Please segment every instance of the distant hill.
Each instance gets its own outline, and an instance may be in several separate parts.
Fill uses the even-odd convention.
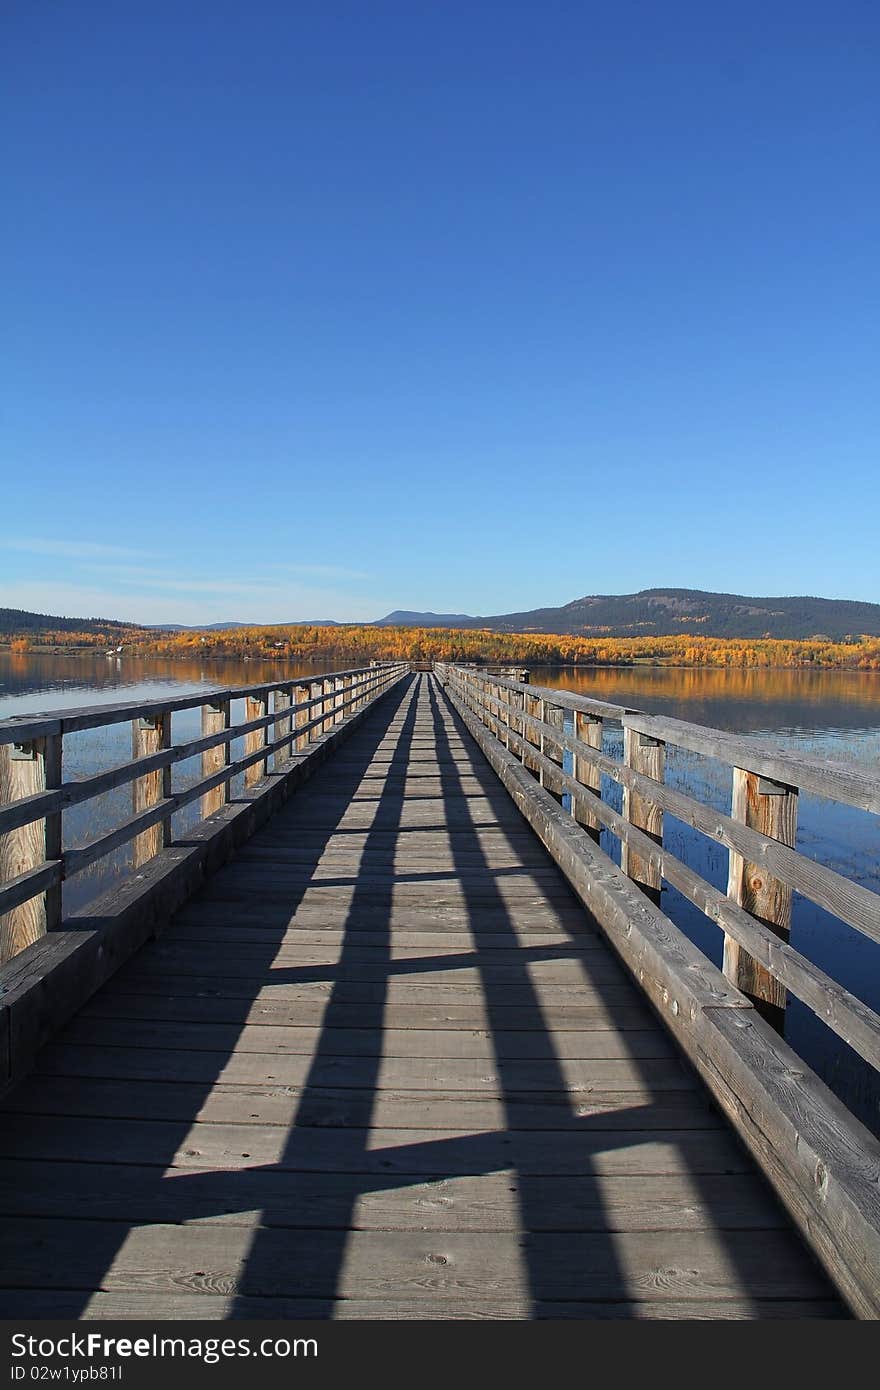
[[[438,614],[431,612],[421,613],[402,610],[396,610],[371,625],[380,627],[391,626],[451,627],[449,628],[482,626],[484,621],[462,614]]]
[[[205,631],[217,631],[237,629],[260,625],[231,621],[203,625],[165,624],[152,624],[146,625],[146,630],[160,632]]]
[[[589,636],[660,636],[689,634],[728,638],[780,638],[803,639],[822,636],[836,641],[852,635],[880,636],[880,604],[802,596],[761,598],[688,589],[658,588],[627,595],[596,595],[582,597],[560,607],[481,617],[398,611],[375,624],[433,627],[484,628],[499,632],[571,634]]]
[[[6,634],[25,633],[34,633],[42,631],[77,632],[101,633],[105,631],[136,630],[145,630],[136,624],[104,618],[77,618],[49,615],[8,608],[0,608],[0,633]]]
[[[219,631],[228,631],[248,628],[267,627],[314,626],[339,626],[338,621],[325,620],[295,620],[288,622],[267,624],[254,622],[250,623],[234,621],[197,625],[171,624],[155,624],[147,625],[147,630],[161,632],[176,632],[191,631],[196,632]]]
[[[596,637],[695,635],[722,638],[825,638],[838,641],[850,636],[880,636],[880,604],[805,596],[761,598],[688,589],[657,589],[626,595],[596,595],[582,597],[562,606],[482,617],[469,615],[397,610],[374,623],[357,626],[486,629],[501,633],[569,634]],[[127,630],[145,632],[221,631],[255,627],[339,627],[336,620],[304,620],[275,624],[226,622],[203,625],[140,625],[112,619],[63,617],[0,607],[0,633],[11,636],[45,631],[111,633]]]

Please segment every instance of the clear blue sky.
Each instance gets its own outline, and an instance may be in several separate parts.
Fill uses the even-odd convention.
[[[489,614],[662,584],[772,594],[800,592],[880,601],[878,444],[880,424],[880,11],[875,0],[664,0],[348,0],[7,0],[2,8],[3,345],[1,604],[157,621],[373,618],[396,606]]]

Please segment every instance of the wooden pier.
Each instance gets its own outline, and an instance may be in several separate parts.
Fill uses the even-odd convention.
[[[863,769],[801,759],[743,739],[453,665],[414,673],[404,664],[130,706],[103,706],[0,723],[0,908],[7,961],[0,972],[0,1055],[6,1092],[0,1124],[0,1316],[103,1318],[876,1318],[880,1309],[880,1146],[775,1031],[790,990],[873,1064],[880,1062],[880,1019],[786,942],[792,886],[880,941],[880,899],[793,848],[798,787],[880,811],[880,779]],[[664,747],[674,742],[737,767],[729,817],[664,783]],[[133,760],[81,782],[62,780],[66,734],[130,720]],[[663,812],[684,818],[730,850],[728,894],[707,885],[663,847]],[[86,846],[62,849],[63,809],[126,782],[133,785],[133,818]],[[727,934],[724,975],[680,933],[658,905],[660,884],[673,882]],[[133,871],[78,913],[63,915],[60,887],[75,871],[133,840]],[[173,714],[201,706],[202,738],[175,744]],[[199,756],[201,779],[174,793],[171,766]],[[204,816],[175,839],[172,816],[198,799]],[[603,751],[603,728],[624,725],[624,761]],[[622,869],[597,844],[601,824],[622,840]],[[603,774],[625,787],[622,814],[601,797]]]

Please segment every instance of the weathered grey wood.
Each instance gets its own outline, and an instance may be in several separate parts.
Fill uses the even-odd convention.
[[[204,737],[211,737],[224,732],[230,728],[231,708],[229,700],[219,699],[202,706],[202,732]],[[228,766],[231,760],[231,743],[227,741],[203,752],[201,756],[201,769],[203,778],[210,778]],[[229,784],[228,780],[217,784],[201,798],[201,816],[205,818],[216,813],[229,799]]]
[[[182,1136],[178,1123],[149,1120],[19,1113],[0,1133],[0,1157],[63,1162],[103,1161],[111,1153],[116,1161],[164,1164],[183,1170],[239,1171],[272,1164],[278,1172],[355,1173],[388,1179],[397,1174],[450,1177],[511,1170],[524,1177],[627,1176],[632,1177],[752,1174],[752,1162],[728,1129],[675,1131],[650,1130],[634,1142],[632,1130],[616,1132],[610,1118],[606,1127],[584,1126],[567,1131],[472,1131],[459,1125],[451,1130],[396,1129],[316,1126],[300,1127],[292,1144],[284,1125],[202,1123]]]
[[[298,753],[303,751],[308,746],[309,738],[308,730],[304,727],[309,723],[309,687],[305,685],[299,685],[294,688],[294,726],[297,731],[297,736],[294,743],[294,751]]]
[[[28,823],[33,819],[57,812],[95,797],[108,791],[206,752],[215,752],[221,745],[255,730],[267,728],[274,720],[274,714],[262,719],[239,724],[232,729],[211,717],[216,711],[216,705],[202,706],[203,718],[215,730],[206,736],[143,756],[97,774],[64,784],[56,790],[25,798],[0,812],[0,831]],[[210,766],[217,767],[225,765],[219,756]]]
[[[764,835],[792,847],[796,837],[798,794],[796,789],[774,784],[765,792],[762,778],[742,768],[733,768],[732,817]],[[784,940],[788,939],[791,924],[792,892],[788,885],[774,878],[758,865],[731,851],[729,867],[728,897],[770,928]],[[781,1030],[786,998],[785,986],[746,951],[734,936],[725,935],[723,971],[745,994],[754,999],[764,1016]]]
[[[568,790],[582,824],[592,815],[619,837],[623,846],[632,846],[637,854],[712,919],[723,926],[728,936],[757,958],[768,973],[793,992],[868,1061],[876,1066],[880,1041],[880,1019],[877,1014],[772,933],[763,923],[752,917],[640,831],[565,774],[559,773],[545,760],[544,770],[557,790]],[[880,940],[880,897],[781,843],[623,765],[564,735],[565,744],[577,759],[580,748],[587,763],[706,834],[716,842],[753,857],[763,868],[873,939]]]
[[[742,1320],[840,1319],[844,1314],[835,1299],[768,1300],[752,1298],[649,1302],[633,1299],[599,1301],[535,1300],[529,1297],[502,1298],[471,1289],[467,1294],[438,1297],[408,1291],[405,1298],[335,1299],[330,1316],[337,1320],[500,1320],[531,1318],[580,1321],[681,1320],[693,1321]],[[42,1289],[39,1300],[47,1318],[81,1318],[85,1320],[143,1319],[148,1321],[182,1319],[225,1321],[232,1317],[297,1321],[328,1317],[328,1300],[308,1298],[243,1297],[239,1294],[161,1293],[141,1289],[94,1293],[83,1311],[81,1293]],[[8,1316],[20,1320],[32,1316],[33,1294],[5,1293]]]
[[[269,779],[188,832],[184,846],[169,846],[143,867],[138,875],[111,889],[72,918],[69,927],[44,936],[4,966],[4,992],[0,997],[0,1037],[6,1040],[9,1062],[0,1082],[1,1091],[30,1071],[37,1048],[151,935],[167,923],[168,917],[202,882],[206,873],[216,868],[301,786],[362,720],[367,711],[343,724],[332,736],[293,761],[283,776]],[[33,886],[42,886],[44,877],[60,882],[57,864],[35,873]],[[138,818],[140,829],[150,817],[161,817],[166,811],[165,802]],[[174,808],[201,792],[201,785],[171,800]],[[390,671],[385,695],[404,677]]]
[[[136,760],[168,749],[171,745],[171,714],[165,713],[153,718],[135,720],[132,724],[132,759]],[[132,809],[135,816],[171,798],[171,767],[165,767],[134,780],[132,787]],[[135,837],[132,844],[132,867],[138,868],[152,858],[171,841],[171,819],[166,817]]]
[[[670,921],[643,895],[641,908],[623,909],[629,883],[569,816],[565,817],[543,791],[525,779],[517,763],[480,726],[472,715],[459,711],[516,802],[605,930],[744,1138],[854,1310],[862,1317],[877,1316],[880,1309],[875,1271],[880,1265],[880,1146],[758,1015],[741,993],[725,994],[724,976],[696,954]]]
[[[579,742],[601,752],[604,724],[602,719],[582,711],[575,711],[573,715],[574,723],[574,735]],[[601,796],[601,773],[590,760],[581,755],[574,754],[574,775],[576,780],[595,793],[597,797]],[[583,826],[598,844],[601,831],[601,823],[592,812],[587,811],[582,821]],[[578,815],[577,808],[573,805],[573,814]]]
[[[10,886],[0,921],[0,964],[10,959],[59,923],[61,910],[60,883],[53,872],[47,882],[45,876],[30,883],[41,886],[36,894],[24,900],[10,901],[28,883],[30,874],[61,858],[61,816],[53,813],[0,835],[0,883]],[[7,806],[20,798],[39,796],[60,786],[62,747],[60,736],[54,733],[17,745],[11,743],[0,746],[0,806]]]
[[[198,1191],[178,1179],[158,1183],[147,1164],[65,1163],[65,1188],[60,1190],[47,1161],[2,1159],[0,1163],[0,1215],[68,1219],[79,1201],[87,1205],[90,1218],[174,1223],[207,1221],[227,1227],[254,1227],[254,1209],[264,1208],[259,1224],[272,1228],[327,1228],[349,1219],[351,1180],[339,1173],[301,1173],[293,1183],[288,1174],[269,1175],[241,1169],[200,1174]],[[530,1181],[529,1229],[579,1231],[629,1230],[786,1229],[790,1225],[783,1211],[756,1179],[744,1174],[702,1174],[699,1187],[683,1175],[603,1175],[601,1194],[591,1176],[555,1175]],[[521,1230],[524,1218],[511,1198],[509,1172],[494,1174],[446,1176],[440,1181],[415,1179],[400,1189],[368,1188],[358,1200],[358,1220],[361,1230],[479,1231]]]
[[[110,1040],[112,1046],[211,1050],[221,1052],[232,1046],[240,1053],[259,1053],[277,1055],[311,1055],[320,1044],[326,1056],[357,1056],[367,1041],[361,1029],[322,1024],[316,1027],[229,1023],[196,1022],[115,1018],[110,1029],[105,1020],[80,1015],[67,1026],[62,1039],[75,1045],[102,1045]],[[546,1053],[546,1039],[535,1030],[522,1031],[453,1029],[385,1028],[383,1036],[383,1056],[387,1058],[480,1058],[493,1061],[496,1047],[509,1059],[542,1058]],[[554,1030],[554,1049],[560,1058],[576,1060],[599,1058],[661,1058],[675,1056],[673,1047],[651,1019],[642,1019],[642,1027],[624,1032],[619,1026],[581,1030]]]
[[[269,691],[256,696],[249,696],[246,701],[246,717],[249,721],[267,718]],[[256,752],[266,744],[267,736],[265,727],[245,736],[244,751],[246,757]],[[251,764],[245,771],[245,786],[252,786],[267,774],[269,760],[263,759]]]
[[[810,793],[875,813],[880,813],[880,775],[865,767],[828,758],[812,758],[797,752],[760,741],[665,717],[629,713],[623,716],[624,723],[648,735],[708,757],[718,758],[731,766],[744,766],[757,774]]]
[[[169,1082],[186,1081],[207,1084],[301,1087],[370,1089],[376,1084],[375,1056],[362,1052],[358,1057],[323,1057],[316,1059],[303,1054],[234,1053],[226,1059],[214,1052],[109,1047],[81,1044],[51,1045],[47,1048],[40,1066],[65,1076],[130,1078],[139,1080]],[[590,1095],[596,1092],[643,1092],[646,1087],[660,1091],[691,1091],[694,1084],[678,1060],[660,1059],[565,1059],[557,1060],[519,1059],[507,1082],[517,1094],[548,1093]],[[505,1082],[504,1073],[479,1058],[413,1059],[389,1058],[382,1062],[382,1083],[385,1089],[433,1092],[457,1091],[462,1095],[496,1095]]]
[[[277,679],[268,683],[188,693],[182,696],[146,701],[131,701],[91,706],[79,706],[38,716],[16,716],[0,722],[0,745],[30,741],[37,737],[46,737],[132,721],[136,718],[150,718],[182,710],[198,708],[219,698],[244,699],[250,696],[266,696],[280,685]],[[393,663],[382,670],[352,669],[348,674],[357,679],[365,691],[377,689],[390,672],[404,673],[405,663]],[[302,683],[292,680],[291,686]]]
[[[760,741],[675,719],[647,714],[627,707],[593,699],[558,689],[533,686],[495,676],[492,685],[526,692],[530,690],[568,710],[579,711],[620,722],[660,741],[727,762],[731,766],[743,765],[774,780],[875,813],[880,813],[880,774],[854,764],[832,759],[814,758]],[[473,683],[473,673],[458,667],[443,666],[440,670],[448,684],[450,672],[455,672],[462,683]]]
[[[520,1237],[515,1233],[432,1232],[351,1231],[345,1241],[345,1260],[339,1269],[337,1232],[315,1233],[293,1243],[287,1231],[266,1229],[260,1236],[261,1259],[253,1263],[249,1232],[236,1242],[233,1227],[212,1225],[123,1227],[124,1239],[99,1222],[4,1218],[0,1223],[0,1276],[5,1284],[26,1283],[31,1289],[82,1286],[94,1265],[95,1251],[109,1247],[114,1252],[101,1287],[108,1291],[142,1289],[144,1269],[150,1269],[152,1291],[212,1293],[219,1283],[246,1295],[308,1295],[335,1298],[383,1296],[395,1287],[399,1301],[424,1290],[426,1278],[438,1303],[475,1288],[495,1297],[526,1296],[528,1285]],[[636,1290],[645,1301],[710,1300],[733,1296],[820,1298],[827,1292],[824,1280],[807,1265],[797,1244],[784,1232],[694,1232],[616,1232],[614,1262],[608,1261],[606,1234],[533,1233],[527,1243],[533,1260],[539,1260],[545,1293],[552,1298],[631,1299]],[[46,1258],[48,1247],[58,1252],[55,1259]]]
[[[275,754],[276,763],[279,757],[288,757],[293,750],[292,743],[285,746],[286,739],[290,738],[292,726],[292,718],[289,713],[276,720],[274,727],[276,740],[280,742],[281,746]],[[276,715],[281,712],[291,710],[292,696],[289,688],[278,688],[274,695],[274,711]]]
[[[543,717],[546,729],[551,730],[542,734],[541,749],[545,756],[560,768],[563,764],[563,746],[560,740],[564,727],[564,712],[563,707],[544,701]],[[544,782],[551,794],[561,802],[563,794],[554,792],[553,787]],[[543,773],[538,780],[542,781]]]
[[[8,1096],[3,1115],[31,1114],[176,1121],[191,1124],[231,1123],[282,1127],[363,1128],[363,1093],[354,1087],[275,1087],[258,1084],[201,1086],[187,1081],[159,1082],[65,1075],[46,1066]],[[400,1130],[410,1128],[450,1131],[465,1128],[469,1133],[519,1130],[574,1134],[585,1128],[643,1133],[661,1130],[728,1131],[727,1120],[692,1088],[666,1091],[590,1092],[571,1097],[564,1090],[538,1095],[506,1093],[500,1085],[494,1095],[460,1095],[452,1091],[389,1090],[379,1086],[371,1098],[370,1123],[380,1128]],[[768,1189],[763,1192],[763,1221],[752,1220],[751,1225],[788,1225],[787,1217]],[[742,1191],[742,1184],[761,1192],[761,1179],[754,1175],[731,1183],[730,1192]],[[697,1224],[692,1213],[681,1211],[679,1221]]]
[[[5,915],[11,913],[13,909],[48,890],[60,885],[62,878],[62,865],[60,860],[43,862],[36,868],[16,876],[0,886],[0,914]]]
[[[880,896],[774,838],[685,794],[666,785],[656,786],[633,769],[565,737],[565,744],[576,758],[580,756],[625,788],[629,787],[718,843],[759,865],[774,877],[873,940],[880,942]]]
[[[335,686],[335,680],[332,676],[323,680],[322,685],[323,696],[322,709],[323,717],[322,733],[328,733],[334,722]]]
[[[420,676],[370,719],[298,801],[275,796],[273,820],[237,861],[211,879],[159,941],[145,946],[39,1057],[33,1081],[9,1095],[0,1127],[0,1210],[7,1284],[28,1286],[29,1315],[58,1313],[72,1286],[82,1289],[79,1308],[180,1309],[187,1295],[216,1317],[218,1289],[236,1289],[228,1314],[309,1307],[315,1316],[409,1315],[413,1305],[461,1317],[466,1299],[487,1318],[566,1309],[565,1316],[760,1316],[762,1308],[829,1317],[841,1309],[726,1130],[542,846],[524,841],[525,822],[430,677]],[[536,748],[532,756],[549,781],[546,794],[520,766],[516,704],[502,697],[490,715],[512,748],[501,751],[527,787],[584,839],[575,821],[548,794],[583,787]],[[701,1010],[742,999],[687,958],[687,989],[674,997]],[[651,950],[640,953],[649,996],[662,1013],[674,1004],[656,987],[657,959],[680,959],[659,912]],[[335,683],[329,712],[322,680],[311,755],[322,758],[339,737],[319,727],[340,709]],[[300,753],[248,793],[256,805],[307,762]],[[256,760],[285,739],[281,723]],[[645,898],[624,878],[629,907]]]
[[[635,730],[624,727],[624,759],[627,765],[643,777],[658,783],[664,781],[665,749],[660,741],[651,739]],[[643,831],[658,845],[662,845],[663,812],[656,802],[650,800],[632,786],[624,786],[623,803],[623,818],[630,824]],[[621,870],[646,890],[654,894],[658,901],[662,882],[659,866],[655,859],[644,859],[635,852],[628,840],[621,843]]]

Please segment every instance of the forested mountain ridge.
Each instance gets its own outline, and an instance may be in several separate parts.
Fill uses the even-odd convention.
[[[838,640],[855,635],[880,636],[880,604],[808,596],[755,597],[689,589],[657,588],[626,595],[594,595],[578,598],[565,605],[483,617],[456,615],[455,625],[462,629],[484,628],[498,632],[560,634],[625,637],[698,635],[707,637],[804,639],[815,637]],[[398,612],[379,622],[426,627],[451,625],[442,615]]]

